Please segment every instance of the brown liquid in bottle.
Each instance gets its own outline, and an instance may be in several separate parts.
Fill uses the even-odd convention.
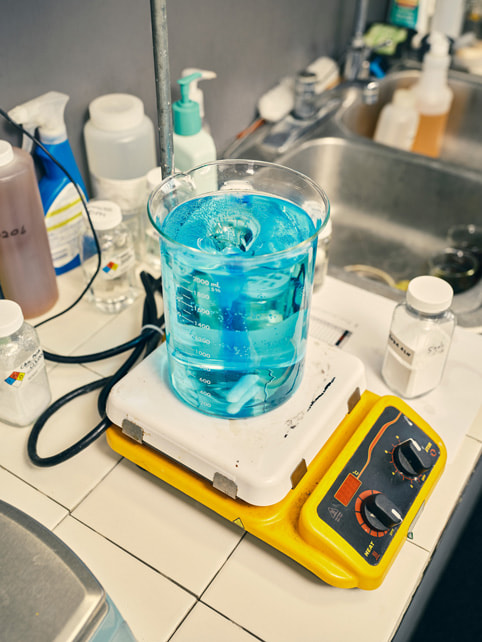
[[[431,115],[426,115],[420,114],[418,129],[413,143],[411,151],[435,158],[439,156],[443,141],[443,137],[445,132],[449,111],[443,114]]]
[[[58,291],[55,272],[52,261],[43,210],[31,155],[23,150],[13,147],[13,159],[0,165],[0,284],[5,298],[16,301],[21,307],[25,318],[31,318],[45,313],[54,305],[58,298]],[[8,155],[5,149],[9,144],[4,141],[0,141],[2,156]]]

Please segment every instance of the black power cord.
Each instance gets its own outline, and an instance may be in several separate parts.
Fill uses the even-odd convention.
[[[111,357],[132,349],[132,353],[114,375],[97,380],[71,391],[54,402],[40,415],[34,424],[27,443],[27,451],[31,462],[40,467],[50,467],[68,460],[86,448],[103,434],[111,422],[106,415],[107,397],[113,387],[141,357],[144,351],[146,356],[157,347],[164,323],[164,315],[157,317],[157,307],[154,295],[156,291],[162,296],[162,278],[156,279],[146,272],[141,272],[140,277],[146,293],[144,304],[142,329],[140,335],[125,343],[110,349],[94,354],[78,356],[67,356],[54,354],[44,350],[45,359],[59,363],[72,363],[79,364],[92,362]],[[51,416],[72,400],[100,388],[97,405],[101,421],[88,433],[73,445],[54,455],[42,458],[37,451],[38,438],[44,426]],[[89,289],[99,272],[101,265],[101,251],[97,235],[90,216],[85,196],[69,172],[49,151],[38,138],[10,117],[7,112],[0,108],[0,115],[23,134],[33,141],[67,177],[76,189],[84,208],[95,243],[98,257],[96,269],[80,294],[68,307],[56,314],[36,324],[36,328],[66,313],[77,305]]]
[[[66,308],[58,313],[36,324],[35,327],[38,327],[64,314],[73,308],[83,297],[89,289],[100,270],[101,264],[101,251],[97,235],[92,222],[85,197],[82,191],[69,172],[49,151],[36,136],[32,134],[20,124],[15,121],[9,116],[7,112],[0,108],[0,115],[23,134],[33,141],[68,178],[76,190],[83,205],[94,240],[97,252],[98,259],[96,268],[92,276],[76,300]]]
[[[149,326],[135,339],[111,350],[81,357],[63,357],[55,355],[53,360],[65,363],[83,363],[104,358],[106,354],[113,356],[129,349],[134,348],[132,352],[119,369],[111,376],[103,378],[80,387],[68,393],[51,404],[39,417],[34,424],[27,442],[27,451],[30,459],[37,467],[50,467],[64,462],[81,452],[101,436],[111,424],[106,414],[106,407],[108,395],[113,387],[145,353],[144,357],[151,353],[159,344],[160,334],[152,326],[161,329],[164,323],[164,315],[157,317],[157,307],[155,299],[155,292],[161,292],[161,279],[154,279],[149,273],[141,272],[141,280],[146,292],[144,303],[142,322],[143,326]],[[97,406],[101,421],[89,432],[77,442],[57,454],[45,457],[41,457],[38,453],[38,441],[40,434],[46,423],[55,412],[74,399],[97,389],[100,389]]]

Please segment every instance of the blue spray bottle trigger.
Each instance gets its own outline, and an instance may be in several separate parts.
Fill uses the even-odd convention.
[[[199,71],[182,78],[177,81],[180,86],[181,95],[181,99],[173,103],[173,116],[174,132],[179,135],[186,136],[197,134],[201,129],[202,125],[199,104],[189,98],[189,86],[192,81],[203,77]]]

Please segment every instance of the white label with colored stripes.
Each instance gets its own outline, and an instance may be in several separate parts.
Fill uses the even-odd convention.
[[[121,251],[119,251],[114,255],[110,255],[107,257],[103,258],[103,262],[100,273],[103,278],[107,280],[113,280],[125,274],[127,271],[135,266],[135,254],[132,247],[129,247]]]
[[[1,381],[2,385],[12,389],[16,389],[21,387],[33,379],[44,366],[43,350],[39,347],[22,363],[16,368],[12,370],[6,371],[2,368],[1,375]]]
[[[53,202],[51,206],[46,214],[45,219],[53,262],[55,268],[60,268],[69,263],[79,254],[79,238],[83,229],[83,215],[84,209],[79,195],[73,184],[69,183],[60,193]]]

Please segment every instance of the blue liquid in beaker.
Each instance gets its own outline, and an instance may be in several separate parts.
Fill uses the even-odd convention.
[[[317,238],[315,224],[303,209],[287,201],[266,195],[220,192],[216,194],[192,199],[177,206],[168,214],[162,225],[161,255],[167,331],[167,344],[171,382],[178,395],[192,406],[205,413],[226,417],[243,417],[261,414],[283,403],[297,388],[302,377]]]

